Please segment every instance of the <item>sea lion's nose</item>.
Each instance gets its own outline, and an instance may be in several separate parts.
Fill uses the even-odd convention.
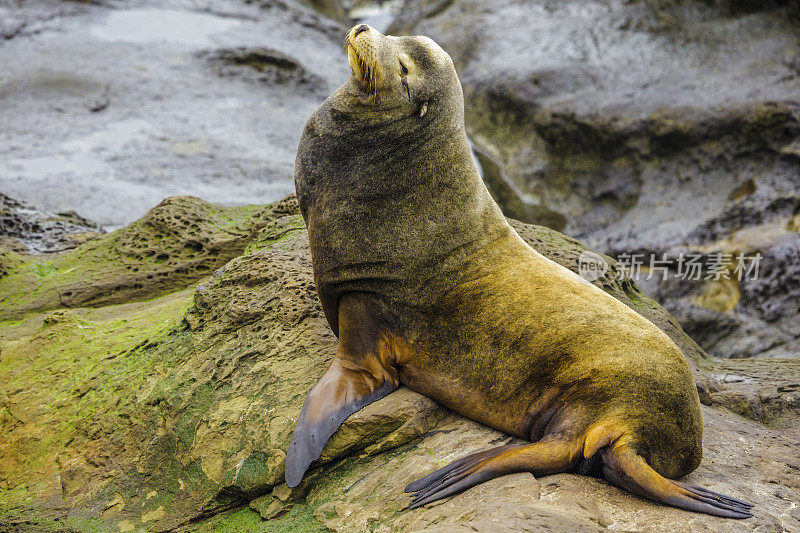
[[[366,24],[362,24],[357,27],[357,28],[354,34],[354,37],[359,35],[361,33],[369,30],[370,26]]]

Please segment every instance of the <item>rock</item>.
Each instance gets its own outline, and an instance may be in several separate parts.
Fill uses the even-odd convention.
[[[4,248],[12,252],[38,253],[57,252],[71,249],[88,240],[98,237],[103,231],[97,224],[82,217],[75,212],[51,213],[37,208],[27,203],[11,198],[0,193],[0,251]]]
[[[670,313],[677,319],[687,334],[703,346],[713,346],[741,326],[741,323],[729,315],[690,303],[682,304],[682,303],[672,303],[669,309]]]
[[[193,194],[222,205],[264,204],[281,198],[293,191],[292,172],[297,143],[307,118],[326,96],[346,79],[348,68],[341,44],[347,26],[324,15],[302,0],[183,1],[141,2],[40,0],[36,2],[13,1],[0,3],[0,64],[6,65],[0,77],[0,192],[55,213],[73,209],[111,231],[132,223],[167,196]],[[337,6],[338,0],[313,1],[318,8]],[[46,61],[40,50],[47,48]]]
[[[800,234],[795,233],[788,239],[765,250],[759,278],[746,278],[742,284],[742,306],[756,310],[760,318],[767,322],[777,324],[789,334],[796,338],[800,337],[800,323],[797,319],[800,312],[800,255]]]
[[[482,178],[494,200],[498,203],[505,215],[525,223],[543,225],[558,231],[562,230],[566,224],[565,217],[528,197],[512,182],[508,178],[502,169],[486,151],[473,145],[472,149]]]
[[[337,0],[305,0],[307,4],[320,13],[327,17],[343,24],[349,26],[351,22],[347,14],[347,12],[341,1]]]
[[[29,36],[38,34],[55,26],[53,21],[59,18],[75,16],[86,12],[86,6],[81,6],[82,2],[54,2],[47,1],[23,6],[21,2],[6,2],[0,6],[0,40],[11,40],[21,36]]]
[[[264,48],[254,48],[241,47],[230,49],[220,49],[198,53],[199,58],[206,61],[216,69],[220,76],[227,77],[238,77],[271,86],[287,86],[292,89],[305,89],[312,92],[324,91],[326,87],[324,80],[310,72],[295,59],[281,52]],[[322,99],[328,94],[321,95]]]
[[[278,11],[283,11],[291,14],[291,24],[321,32],[333,39],[340,39],[350,26],[351,22],[343,2],[339,0],[244,0],[248,4],[254,4],[258,6],[269,14]]]
[[[663,304],[679,321],[685,330],[714,356],[730,358],[769,357],[795,357],[800,347],[800,330],[797,325],[800,312],[797,302],[800,297],[800,273],[796,265],[800,256],[800,235],[784,224],[767,224],[736,232],[731,237],[700,248],[705,260],[714,257],[726,257],[728,275],[722,280],[687,280],[676,277],[666,281],[657,281],[647,292]],[[748,273],[737,272],[735,269],[741,257],[747,257],[746,264],[754,269]]]
[[[189,197],[167,200],[136,224],[100,239],[116,238],[117,247],[157,235],[162,250],[182,250],[188,239],[186,228],[198,227],[193,238],[220,252],[203,256],[205,263],[226,253],[239,254],[202,279],[196,289],[182,290],[188,279],[175,275],[141,280],[150,300],[111,304],[103,300],[92,307],[30,312],[23,320],[0,322],[0,431],[0,528],[54,528],[58,523],[79,531],[112,527],[117,530],[274,530],[289,526],[307,531],[418,530],[543,530],[554,527],[590,531],[616,524],[627,529],[672,530],[694,527],[726,531],[740,527],[736,523],[651,504],[595,479],[564,474],[537,479],[526,473],[497,479],[436,505],[411,512],[403,511],[409,500],[401,489],[412,479],[472,451],[513,441],[510,437],[452,414],[431,400],[403,388],[346,419],[302,484],[291,490],[283,482],[285,451],[306,393],[324,371],[335,351],[336,340],[325,322],[314,288],[307,234],[293,198],[266,207],[220,208]],[[788,502],[797,498],[798,480],[787,473],[795,466],[798,435],[797,364],[760,361],[758,366],[729,367],[706,359],[668,314],[627,279],[618,277],[618,263],[609,258],[606,271],[594,282],[652,320],[678,341],[696,368],[708,401],[723,410],[706,409],[706,462],[689,480],[757,502],[755,528],[800,527]],[[524,238],[544,254],[577,271],[585,246],[548,228],[512,222]],[[121,264],[148,266],[148,238],[135,254],[109,256],[94,283],[116,276]],[[76,248],[75,265],[86,271],[80,260],[91,261],[94,241]],[[781,429],[782,433],[729,412],[744,414]],[[705,367],[716,373],[716,380],[705,376]]]
[[[770,360],[760,359],[718,360],[714,366],[713,372],[716,379],[726,385],[724,389],[711,394],[713,405],[724,407],[733,412],[776,428],[790,427],[793,423],[794,418],[800,411],[800,360],[795,358]]]
[[[97,306],[149,298],[179,287],[185,287],[241,253],[256,233],[270,221],[296,208],[294,197],[267,207],[249,206],[231,208],[215,206],[193,197],[172,197],[165,200],[140,220],[125,228],[96,238],[78,248],[42,258],[33,256],[24,257],[9,251],[2,255],[7,273],[0,288],[0,301],[8,318],[20,317],[29,312],[65,307]]]
[[[314,516],[336,531],[361,531],[367,526],[376,531],[551,531],[555,530],[596,531],[614,525],[624,530],[671,531],[686,529],[705,531],[741,531],[742,523],[684,512],[645,501],[593,478],[562,474],[536,479],[529,474],[517,474],[493,480],[438,504],[410,512],[400,510],[408,503],[401,487],[417,477],[471,452],[502,444],[508,439],[472,422],[449,419],[420,442],[399,449],[392,458],[369,457],[343,462],[325,474],[334,481],[317,483],[306,500],[313,506],[320,505]],[[761,502],[761,510],[747,527],[762,527],[768,530],[795,526],[796,516],[791,516],[791,501],[798,490],[796,476],[784,475],[785,468],[774,462],[774,453],[788,458],[796,433],[789,436],[706,408],[706,458],[703,466],[688,477],[689,481],[722,490]],[[762,442],[755,439],[767,439],[769,459],[761,461],[748,455],[765,453]],[[778,476],[780,489],[771,483]]]
[[[387,34],[392,35],[404,35],[411,34],[420,22],[428,18],[434,17],[453,5],[455,0],[405,0],[402,4],[402,8],[395,15],[387,30]]]

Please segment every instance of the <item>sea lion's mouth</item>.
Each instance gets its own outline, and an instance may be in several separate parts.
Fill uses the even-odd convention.
[[[368,35],[361,35],[365,32],[356,28],[352,28],[348,33],[345,41],[351,73],[359,88],[369,95],[374,97],[377,93],[378,69],[376,47]]]

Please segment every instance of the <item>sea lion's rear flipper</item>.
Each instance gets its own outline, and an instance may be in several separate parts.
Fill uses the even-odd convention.
[[[752,504],[699,487],[667,479],[663,477],[650,467],[644,459],[627,445],[622,445],[603,451],[604,475],[611,482],[642,497],[683,509],[728,518],[748,518],[752,516],[750,511]]]
[[[350,363],[337,357],[333,361],[330,367],[309,393],[302,408],[287,454],[285,479],[289,488],[298,485],[310,464],[319,457],[325,444],[346,418],[364,407],[386,396],[397,387],[390,380],[379,380],[365,370],[353,367]]]
[[[535,475],[546,475],[566,470],[575,463],[579,455],[575,453],[578,449],[575,444],[554,438],[527,445],[517,446],[504,446],[467,456],[413,482],[406,487],[405,491],[414,493],[409,508],[413,509],[460,492],[490,479],[515,472],[531,472]]]

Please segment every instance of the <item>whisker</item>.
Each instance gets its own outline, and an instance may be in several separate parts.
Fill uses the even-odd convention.
[[[375,99],[377,98],[377,70],[376,66],[373,62],[369,62],[359,54],[358,50],[353,46],[349,44],[348,51],[349,53],[350,49],[355,57],[355,63],[359,71],[359,82],[364,89]]]

